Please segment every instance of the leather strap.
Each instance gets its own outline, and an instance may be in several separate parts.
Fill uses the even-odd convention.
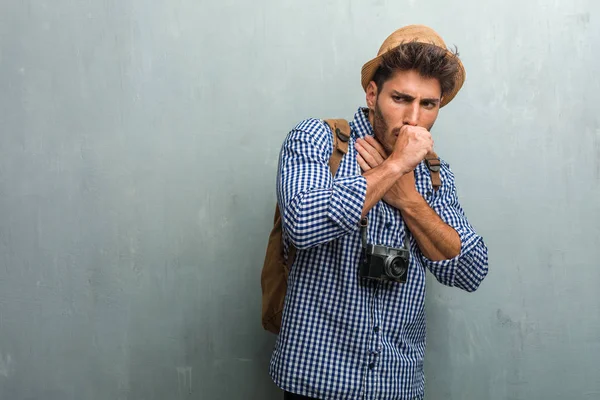
[[[437,191],[441,185],[440,170],[441,163],[439,158],[436,153],[432,151],[426,155],[425,160],[427,166],[430,172],[432,184],[434,191]]]
[[[350,138],[351,130],[347,121],[343,119],[329,119],[325,121],[329,126],[333,134],[333,150],[329,161],[329,165],[332,176],[335,176],[343,157],[348,151],[348,143]]]

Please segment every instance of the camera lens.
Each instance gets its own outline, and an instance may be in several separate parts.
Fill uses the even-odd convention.
[[[406,262],[402,257],[398,256],[387,257],[385,265],[386,274],[390,277],[394,279],[398,279],[402,277],[406,272]]]

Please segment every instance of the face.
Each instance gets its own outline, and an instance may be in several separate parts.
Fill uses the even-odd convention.
[[[411,70],[409,71],[398,71],[387,81],[383,84],[381,88],[377,88],[375,82],[371,82],[367,88],[366,100],[370,111],[369,118],[374,130],[375,136],[389,154],[393,151],[397,136],[403,125],[420,126],[430,131],[434,124],[439,112],[441,97],[441,87],[438,79],[422,77],[417,71]]]

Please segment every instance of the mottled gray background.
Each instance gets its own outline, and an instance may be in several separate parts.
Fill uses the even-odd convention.
[[[428,302],[427,399],[600,399],[600,82],[600,4],[591,0],[521,1],[447,1],[329,0],[281,1],[3,0],[0,4],[0,400],[83,400],[280,399],[280,393],[266,374],[273,337],[261,330],[259,275],[274,204],[274,178],[279,147],[288,129],[305,117],[351,117],[364,100],[358,73],[389,33],[406,23],[429,23],[460,50],[469,74],[464,91],[443,111],[434,131],[437,152],[452,164],[465,210],[490,247],[491,272],[478,293],[468,294],[429,281]]]

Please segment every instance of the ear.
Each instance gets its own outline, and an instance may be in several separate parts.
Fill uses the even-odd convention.
[[[368,85],[366,89],[366,102],[367,106],[370,110],[374,110],[377,98],[378,93],[378,89],[374,81],[371,81]]]

